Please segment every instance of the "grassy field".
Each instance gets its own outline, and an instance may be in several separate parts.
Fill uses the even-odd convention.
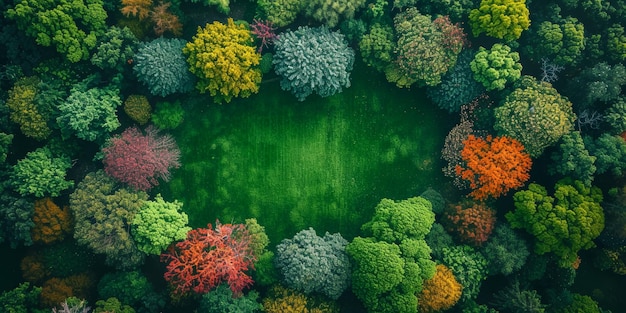
[[[313,95],[300,103],[291,94],[281,90],[277,80],[262,84],[259,94],[246,99],[237,99],[228,104],[216,105],[207,97],[188,99],[184,104],[188,110],[183,124],[173,132],[182,152],[182,167],[174,172],[173,180],[159,189],[169,200],[177,199],[183,202],[192,227],[203,227],[217,219],[223,222],[243,222],[244,218],[254,217],[264,226],[274,244],[304,228],[313,227],[322,235],[325,231],[340,232],[348,239],[358,235],[360,225],[371,217],[374,207],[381,198],[402,199],[417,195],[430,186],[437,189],[443,181],[439,156],[444,137],[451,125],[449,116],[429,103],[422,91],[400,90],[386,82],[382,76],[358,65],[352,76],[352,86],[341,93],[326,99]]]

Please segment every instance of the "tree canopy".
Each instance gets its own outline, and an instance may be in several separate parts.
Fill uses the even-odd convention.
[[[187,215],[181,211],[182,203],[175,200],[174,202],[166,202],[159,193],[153,200],[144,201],[138,212],[134,215],[131,225],[131,233],[138,249],[148,254],[158,255],[165,250],[172,242],[185,239],[187,232],[192,229],[187,226],[188,220]]]
[[[481,0],[479,8],[470,10],[469,19],[473,34],[477,36],[482,33],[486,33],[486,35],[507,41],[512,41],[518,39],[521,35],[523,31],[528,29],[530,25],[530,13],[526,5],[525,0]]]

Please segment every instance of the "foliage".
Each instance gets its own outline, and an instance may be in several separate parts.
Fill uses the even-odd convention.
[[[333,28],[339,24],[340,17],[347,20],[352,19],[357,11],[361,8],[365,6],[366,0],[338,0],[334,1],[318,0],[310,0],[308,1],[304,1],[304,11],[305,15],[312,18],[316,21],[320,22],[329,27]]]
[[[626,59],[626,34],[625,30],[623,26],[619,24],[614,24],[606,30],[606,35],[607,45],[606,43],[607,53],[609,58],[616,62],[624,62]]]
[[[239,297],[235,296],[230,288],[225,284],[220,284],[215,290],[203,295],[201,301],[200,300],[199,312],[208,313],[223,313],[227,312],[236,313],[236,312],[243,313],[261,312],[263,307],[258,301],[259,294],[255,291],[251,291],[244,295]]]
[[[230,6],[230,0],[189,0],[193,3],[201,3],[206,6],[216,6],[216,9],[221,13],[225,14],[229,14],[230,13],[230,9],[229,4]]]
[[[179,158],[180,153],[173,138],[169,135],[160,135],[158,130],[149,125],[142,134],[136,127],[127,128],[120,136],[109,138],[107,146],[102,149],[104,156],[103,162],[105,172],[112,177],[119,181],[127,184],[134,189],[146,191],[159,184],[158,178],[168,182],[170,175],[169,169],[180,167]]]
[[[18,80],[8,92],[8,97],[6,104],[10,111],[10,117],[11,121],[18,124],[23,134],[34,139],[39,140],[45,139],[51,134],[51,130],[47,123],[48,118],[38,105],[36,99],[38,91],[39,79],[35,77],[25,77]]]
[[[171,2],[162,2],[162,0],[159,4],[153,7],[150,13],[150,18],[153,24],[153,29],[156,36],[162,36],[166,33],[170,33],[175,36],[181,36],[182,34],[183,25],[180,21],[178,16],[170,11]]]
[[[150,9],[152,5],[152,0],[121,0],[121,5],[120,11],[123,15],[128,17],[131,16],[137,17],[139,20],[143,20],[147,19],[150,15]]]
[[[275,32],[277,28],[274,26],[272,21],[266,21],[255,19],[251,25],[250,23],[251,32],[257,39],[261,41],[259,45],[258,52],[262,54],[262,49],[265,47],[269,47],[277,37]]]
[[[595,166],[597,174],[610,173],[619,178],[626,170],[626,143],[622,137],[604,133],[594,140],[592,137],[588,136],[583,137],[583,141],[588,150],[590,155],[596,158]]]
[[[522,238],[506,224],[498,224],[489,240],[485,243],[481,251],[487,261],[490,275],[496,275],[498,274],[509,275],[521,269],[526,262],[529,253],[526,241]]]
[[[443,264],[450,268],[457,280],[463,287],[461,298],[463,302],[476,298],[479,292],[482,282],[486,277],[488,273],[487,261],[481,253],[466,245],[452,246],[442,248],[443,256],[442,260]]]
[[[422,239],[428,234],[435,219],[431,203],[427,200],[421,197],[415,197],[400,201],[396,201],[388,199],[382,199],[376,207],[374,215],[370,221],[362,225],[362,230],[367,234],[372,236],[378,240],[385,241],[389,243],[399,243],[406,239]]]
[[[138,249],[147,254],[153,254],[158,255],[168,247],[172,242],[185,239],[187,232],[192,229],[187,226],[188,220],[187,215],[182,210],[182,203],[177,201],[171,202],[165,202],[159,193],[153,201],[144,201],[139,210],[132,219],[131,228],[131,233]]]
[[[574,313],[578,312],[593,313],[598,313],[605,312],[599,306],[597,302],[590,297],[585,295],[577,294],[579,293],[573,293],[573,302],[566,307],[558,311],[558,313]]]
[[[430,231],[425,238],[425,240],[432,251],[431,253],[434,260],[441,260],[443,256],[443,248],[454,245],[452,237],[445,229],[443,225],[439,223],[434,223]]]
[[[117,72],[123,72],[128,65],[128,61],[134,57],[137,47],[138,41],[134,34],[126,27],[121,28],[116,26],[110,26],[105,33],[98,37],[98,42],[92,55],[90,60],[92,64],[103,70],[114,70]]]
[[[594,261],[594,266],[599,269],[603,271],[609,270],[614,273],[620,275],[626,275],[626,261],[624,261],[626,258],[626,246],[621,246],[617,248],[613,249],[602,248],[600,252],[596,257]]]
[[[522,144],[529,155],[534,158],[542,154],[545,148],[554,144],[565,134],[569,133],[573,128],[573,123],[575,119],[571,104],[568,99],[560,95],[548,82],[538,82],[532,77],[524,76],[516,86],[517,88],[505,98],[502,104],[493,111],[496,119],[494,127],[498,134],[518,140]]]
[[[430,202],[432,207],[432,211],[436,214],[440,214],[444,211],[446,204],[446,200],[441,193],[440,193],[431,187],[429,187],[419,196]]]
[[[70,209],[73,214],[75,225],[74,237],[81,245],[86,245],[96,253],[104,254],[106,263],[120,269],[129,269],[141,263],[144,257],[143,253],[139,251],[129,232],[133,217],[139,210],[144,201],[149,197],[143,192],[131,192],[125,189],[116,189],[114,180],[106,175],[103,170],[87,174],[70,196]]]
[[[445,224],[449,232],[455,235],[459,239],[461,243],[468,244],[477,247],[481,246],[489,237],[495,226],[496,218],[494,210],[483,203],[469,200],[466,200],[450,206],[446,213],[443,215]]]
[[[474,123],[469,120],[463,120],[458,124],[456,125],[449,131],[444,140],[444,145],[441,151],[441,158],[447,162],[446,166],[442,170],[445,176],[453,178],[453,182],[456,187],[460,189],[467,189],[469,186],[468,181],[463,179],[458,175],[456,173],[456,167],[461,165],[464,163],[462,159],[461,152],[464,147],[464,142],[470,135],[475,134]]]
[[[40,299],[41,304],[46,307],[55,307],[66,300],[66,299],[71,297],[82,298],[82,299],[87,298],[89,290],[92,286],[93,282],[91,277],[85,273],[64,278],[58,278],[56,277],[49,279],[42,284]]]
[[[151,116],[151,122],[158,128],[162,130],[167,130],[174,129],[179,126],[182,122],[184,118],[185,111],[182,106],[179,99],[172,102],[162,101],[156,103],[156,107],[154,112]]]
[[[310,228],[299,232],[291,239],[285,239],[276,246],[276,253],[275,262],[277,269],[281,272],[284,284],[288,287],[305,293],[318,292],[327,296],[335,301],[349,285],[350,273],[350,263],[348,257],[345,253],[345,247],[348,243],[339,233],[333,234],[326,233],[323,237],[317,236],[314,229]]]
[[[621,86],[626,85],[626,67],[622,64],[609,65],[605,62],[600,62],[583,70],[575,77],[569,81],[566,91],[569,97],[580,110],[593,107],[598,102],[606,103],[618,99],[621,93]]]
[[[41,287],[31,286],[31,284],[27,282],[23,282],[13,289],[4,291],[0,294],[0,308],[3,312],[18,313],[25,313],[32,312],[29,310],[38,304],[41,291]]]
[[[395,41],[393,28],[385,23],[373,23],[370,27],[367,33],[364,34],[359,42],[359,51],[364,62],[369,66],[374,68],[379,71],[383,71],[394,59]]]
[[[595,247],[593,240],[600,234],[604,227],[604,215],[600,203],[602,199],[602,193],[598,187],[586,187],[581,181],[573,181],[561,180],[555,186],[554,197],[548,196],[547,190],[543,186],[533,183],[529,185],[528,189],[515,193],[514,198],[515,210],[507,213],[506,218],[513,228],[521,228],[535,236],[535,252],[540,255],[549,252],[553,253],[559,258],[561,266],[566,267],[576,261],[578,251]]]
[[[433,87],[427,87],[427,96],[440,108],[452,113],[460,111],[462,105],[467,104],[480,95],[485,91],[483,86],[474,79],[470,64],[474,57],[475,52],[471,50],[465,50],[460,53],[456,62],[441,79],[441,83]]]
[[[522,64],[519,62],[520,58],[518,52],[513,52],[509,46],[504,44],[496,43],[488,50],[483,47],[480,47],[474,58],[470,63],[470,67],[474,75],[474,79],[482,84],[487,91],[504,89],[505,85],[508,83],[514,82],[521,77]]]
[[[251,247],[252,253],[257,257],[257,261],[264,253],[269,252],[266,247],[269,245],[270,241],[265,231],[265,227],[261,225],[257,222],[256,218],[249,218],[245,220],[245,224],[251,238],[250,249]]]
[[[421,12],[428,14],[435,15],[439,14],[450,17],[454,21],[462,21],[466,19],[472,9],[478,6],[478,0],[394,0],[393,5],[395,8],[412,6],[418,7]]]
[[[182,49],[188,43],[182,39],[160,37],[149,42],[141,44],[133,58],[133,70],[140,82],[147,86],[151,94],[164,97],[176,93],[186,93],[193,89],[194,78],[190,71]]]
[[[8,154],[10,150],[10,146],[15,135],[11,134],[7,134],[2,132],[0,132],[0,164],[5,162]]]
[[[70,94],[66,101],[59,106],[60,115],[56,119],[58,125],[62,133],[66,138],[73,134],[78,138],[89,141],[99,141],[104,139],[111,132],[119,127],[120,123],[117,117],[116,112],[117,107],[122,104],[119,94],[119,90],[110,86],[102,88],[88,88],[87,83],[84,82],[77,85],[71,89]]]
[[[258,67],[261,57],[259,53],[254,50],[253,39],[249,30],[242,24],[235,24],[230,17],[226,25],[216,21],[207,25],[203,28],[199,27],[191,42],[187,43],[183,49],[183,53],[187,56],[187,61],[190,66],[189,70],[199,78],[196,88],[202,93],[209,92],[217,104],[223,101],[230,102],[233,97],[247,97],[258,92],[259,85],[261,81],[261,73]]]
[[[469,14],[469,20],[474,36],[478,36],[482,33],[509,42],[518,39],[523,31],[528,29],[530,25],[530,13],[525,3],[525,0],[481,0],[479,8],[471,10]]]
[[[609,124],[612,134],[620,134],[626,130],[626,98],[620,97],[617,101],[613,102],[609,108],[605,111],[604,116],[604,121]]]
[[[441,76],[447,72],[450,67],[454,65],[465,42],[465,35],[460,25],[452,24],[447,17],[438,17],[433,21],[429,15],[423,15],[415,8],[410,8],[394,16],[394,27],[396,31],[397,41],[395,51],[396,57],[394,62],[384,70],[388,80],[395,83],[399,87],[408,87],[415,83],[421,86],[435,86],[441,82]]]
[[[35,39],[38,44],[45,47],[54,46],[56,50],[71,62],[75,63],[81,60],[86,60],[90,55],[90,50],[95,47],[98,36],[105,32],[107,15],[101,0],[76,0],[40,1],[18,0],[15,7],[7,10],[6,15],[9,19],[15,20],[19,28]]]
[[[47,197],[35,201],[35,205],[33,217],[34,226],[31,231],[31,236],[33,241],[48,244],[56,241],[60,241],[64,239],[66,235],[72,231],[72,221],[68,206],[63,207],[62,209],[53,202],[51,198]]]
[[[458,283],[451,270],[443,264],[436,265],[435,275],[430,279],[425,281],[422,291],[418,296],[419,312],[427,313],[444,311],[454,306],[461,296],[462,290],[462,286]]]
[[[123,108],[125,113],[134,121],[138,123],[139,125],[143,125],[149,121],[151,116],[151,107],[146,96],[142,95],[130,95],[124,102]]]
[[[558,150],[554,151],[551,156],[553,163],[548,169],[551,174],[558,174],[578,180],[582,181],[585,185],[590,186],[593,181],[596,170],[595,162],[597,158],[591,155],[585,146],[580,131],[573,131],[563,135],[558,146]]]
[[[263,301],[263,310],[268,313],[338,313],[339,309],[336,304],[328,301],[311,298],[300,292],[277,285],[270,289],[269,294]]]
[[[31,235],[31,230],[35,225],[32,219],[34,212],[34,205],[32,200],[15,195],[9,188],[10,182],[7,181],[7,177],[1,177],[5,180],[0,185],[0,242],[7,241],[13,249],[21,245],[31,246],[33,243]]]
[[[152,312],[159,312],[164,304],[164,300],[162,295],[156,293],[153,286],[143,274],[137,271],[126,271],[122,272],[108,272],[100,279],[97,288],[100,299],[106,299],[114,297],[118,299],[121,303],[129,305],[136,309],[139,312],[147,313]]]
[[[87,313],[91,312],[91,307],[87,306],[87,301],[72,296],[67,298],[63,301],[60,304],[60,307],[57,307],[57,303],[52,309],[52,313]]]
[[[490,197],[497,198],[511,189],[521,187],[530,177],[529,172],[532,165],[531,159],[520,142],[505,136],[492,138],[489,134],[485,139],[470,135],[463,142],[463,148],[461,152],[462,163],[455,167],[456,174],[468,182],[472,192],[468,195],[477,200],[484,200]]]
[[[61,192],[73,186],[74,182],[65,180],[66,172],[71,166],[71,160],[65,156],[55,156],[48,147],[42,147],[26,154],[26,157],[18,161],[13,170],[11,177],[11,182],[14,189],[23,196],[27,196],[32,195],[39,198],[47,196],[57,197]]]
[[[45,275],[40,278],[53,277],[67,277],[87,272],[95,267],[99,263],[96,263],[96,256],[82,246],[78,245],[75,240],[66,240],[50,245],[45,246],[42,250],[35,250],[34,256],[34,262],[40,262],[45,269]],[[27,271],[32,270],[26,267],[22,267],[23,275],[26,276]]]
[[[312,28],[305,26],[293,31],[287,31],[281,34],[275,42],[275,53],[273,58],[274,70],[281,78],[280,84],[282,89],[292,92],[298,100],[302,101],[312,93],[316,93],[322,97],[327,97],[339,92],[345,87],[350,87],[350,74],[354,60],[354,52],[348,45],[343,35],[338,32],[333,32],[325,27]]]
[[[499,310],[507,312],[520,313],[544,313],[547,306],[541,303],[541,297],[536,290],[521,290],[518,281],[507,287],[495,293],[492,305]]]
[[[179,297],[192,292],[203,294],[209,292],[223,282],[228,284],[233,293],[237,296],[241,295],[243,289],[251,285],[253,281],[245,272],[251,267],[256,258],[251,248],[251,237],[244,224],[221,224],[217,221],[214,230],[210,223],[207,228],[193,229],[187,233],[187,239],[170,246],[166,252],[161,255],[161,261],[167,264],[164,278],[170,284],[173,297]]]
[[[278,27],[283,27],[292,23],[296,18],[298,13],[302,11],[306,5],[306,2],[301,0],[257,0],[257,14],[263,18],[271,22]]]
[[[105,300],[99,300],[95,303],[96,305],[94,313],[105,313],[109,312],[120,313],[135,313],[135,310],[131,307],[129,305],[123,304],[115,297],[112,297]]]
[[[524,38],[526,43],[522,48],[522,52],[526,53],[531,59],[538,61],[544,58],[549,59],[557,65],[564,66],[568,65],[572,66],[578,63],[582,56],[582,52],[585,48],[584,35],[584,25],[574,17],[560,18],[557,22],[545,21],[532,25]]]

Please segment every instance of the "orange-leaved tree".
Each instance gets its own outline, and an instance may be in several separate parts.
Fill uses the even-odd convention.
[[[532,160],[520,142],[514,139],[503,136],[499,137],[488,136],[483,138],[470,135],[464,140],[461,155],[462,162],[454,168],[456,173],[461,179],[468,181],[472,190],[469,195],[477,200],[484,200],[490,197],[496,198],[504,194],[511,189],[521,187],[529,178],[529,172],[532,165]]]
[[[197,33],[189,43],[183,48],[183,52],[187,57],[187,61],[190,66],[190,71],[199,78],[196,87],[202,93],[209,92],[217,104],[223,101],[230,102],[233,97],[246,97],[258,92],[262,74],[259,67],[261,55],[255,50],[253,38],[249,29],[241,24],[235,24],[230,17],[226,25],[216,21],[203,28],[198,27]]]
[[[35,201],[35,206],[34,213],[32,218],[35,225],[31,230],[31,236],[34,242],[49,244],[53,242],[63,240],[67,234],[71,233],[72,222],[70,212],[67,206],[61,208],[54,203],[51,198],[47,197]]]
[[[430,279],[425,281],[422,290],[418,295],[419,312],[427,313],[444,311],[452,307],[457,303],[461,296],[463,286],[458,282],[450,269],[446,265],[440,264],[436,266],[435,275]]]
[[[214,230],[210,223],[207,228],[194,229],[188,232],[186,240],[182,241],[170,246],[166,252],[161,255],[161,261],[167,263],[167,267],[164,277],[169,283],[172,289],[172,296],[176,298],[185,296],[192,292],[204,294],[215,288],[223,282],[229,285],[234,295],[241,295],[243,289],[251,285],[253,281],[251,277],[246,274],[247,270],[253,268],[253,264],[256,259],[254,252],[251,246],[252,242],[250,234],[244,224],[221,224],[217,221]]]
[[[487,206],[482,202],[473,201],[469,199],[450,206],[444,215],[444,223],[448,231],[453,234],[463,243],[469,244],[475,247],[481,246],[490,236],[495,226],[496,220],[496,216],[495,211]]]
[[[121,0],[122,6],[120,10],[122,14],[128,17],[132,16],[136,17],[140,20],[146,19],[150,14],[152,4],[152,0]]]

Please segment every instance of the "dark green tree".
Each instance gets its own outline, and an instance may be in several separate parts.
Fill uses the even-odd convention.
[[[41,287],[31,286],[29,282],[25,282],[11,290],[5,291],[0,294],[0,308],[3,312],[12,313],[27,313],[32,312],[39,305],[39,296],[41,292]]]
[[[31,234],[31,230],[35,225],[32,219],[34,212],[34,202],[32,199],[21,197],[12,190],[9,178],[4,175],[0,175],[3,181],[0,185],[0,242],[8,242],[12,248],[16,248],[21,245],[29,246],[33,244]]]
[[[105,300],[99,300],[95,302],[96,306],[93,312],[96,313],[105,313],[109,312],[122,313],[135,313],[134,309],[128,305],[122,304],[116,297],[112,297]]]
[[[520,313],[544,313],[547,306],[541,303],[541,297],[536,290],[531,290],[521,289],[519,283],[517,281],[507,287],[495,293],[492,305],[499,310],[503,312]]]
[[[203,295],[200,301],[199,312],[206,313],[222,313],[229,312],[248,313],[261,312],[263,307],[258,301],[259,295],[257,291],[251,291],[241,296],[235,297],[232,291],[227,284],[222,284],[210,292]]]
[[[165,303],[164,295],[156,293],[154,286],[143,273],[136,271],[125,271],[121,272],[110,272],[105,274],[100,280],[97,287],[99,298],[106,299],[115,297],[123,304],[132,306],[138,312],[142,313],[157,312],[161,311]]]
[[[558,65],[565,66],[572,66],[578,63],[581,59],[583,51],[585,47],[584,30],[584,25],[575,18],[571,17],[559,18],[556,22],[548,21],[544,21],[540,23],[531,25],[530,29],[523,37],[524,44],[521,51],[537,62],[544,58]]]
[[[257,13],[262,19],[270,21],[276,26],[283,27],[292,23],[296,18],[299,13],[303,10],[307,3],[306,1],[300,0],[257,0]]]
[[[167,130],[174,129],[180,125],[183,121],[185,112],[179,100],[175,100],[174,102],[161,101],[156,103],[156,108],[151,116],[151,120],[154,125],[158,128],[162,130]]]
[[[125,68],[129,67],[129,62],[134,62],[133,58],[137,49],[138,41],[134,34],[126,27],[121,28],[116,26],[110,26],[104,34],[100,36],[90,60],[92,64],[103,70],[113,70],[120,73],[124,72]]]
[[[604,112],[604,120],[609,126],[612,134],[620,134],[626,130],[626,98],[620,97],[617,101],[613,102],[609,108]]]
[[[530,253],[529,253],[526,241],[506,224],[498,224],[490,238],[480,251],[487,261],[490,275],[496,275],[498,274],[509,275],[521,269]]]
[[[336,0],[331,2],[324,0],[309,0],[304,2],[304,11],[305,15],[332,28],[338,25],[341,18],[346,19],[352,19],[357,11],[365,5],[366,0]]]
[[[359,43],[359,48],[361,56],[366,64],[382,72],[394,59],[395,40],[393,28],[385,23],[374,23],[369,29],[369,31],[363,35]]]
[[[583,137],[584,143],[588,150],[590,155],[596,158],[595,166],[598,174],[609,173],[609,172],[616,177],[620,177],[626,170],[626,142],[622,137],[605,133],[595,139],[590,136]]]
[[[12,142],[14,135],[12,134],[5,134],[7,133],[0,132],[0,164],[5,162],[8,154],[9,154],[10,150],[10,146]]]
[[[568,82],[566,90],[566,94],[580,111],[587,109],[593,109],[599,103],[606,103],[618,99],[622,91],[622,86],[626,85],[626,67],[622,64],[609,65],[607,62],[601,62],[585,69],[578,75]]]
[[[444,247],[442,251],[443,256],[442,263],[452,270],[454,275],[458,281],[463,287],[461,298],[462,303],[477,298],[483,280],[485,280],[488,274],[488,264],[486,259],[480,252],[469,246],[465,245],[458,246],[454,246]]]
[[[562,136],[557,150],[552,153],[551,157],[553,165],[548,168],[551,174],[558,174],[582,181],[585,185],[590,186],[593,181],[596,170],[595,162],[597,157],[591,155],[585,146],[583,139],[579,131],[572,131]]]

